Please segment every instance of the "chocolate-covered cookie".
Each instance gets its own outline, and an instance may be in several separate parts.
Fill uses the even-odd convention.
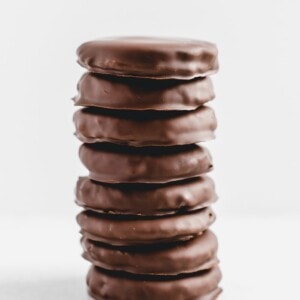
[[[126,216],[101,214],[90,211],[84,211],[78,214],[77,221],[81,228],[82,234],[89,239],[102,242],[113,245],[133,245],[164,242],[169,242],[181,240],[187,240],[200,234],[206,230],[215,220],[215,215],[211,208],[209,207],[193,212],[182,214],[159,217],[148,217]]]
[[[209,293],[203,296],[198,297],[188,300],[217,300],[219,296],[222,292],[222,289],[219,287],[216,288],[216,289]],[[88,290],[88,292],[91,298],[89,299],[98,300],[110,300],[112,299],[104,298],[100,297],[94,294],[92,291]],[[176,300],[176,298],[172,299],[175,300]]]
[[[79,64],[91,72],[111,75],[161,79],[166,79],[170,78],[179,79],[191,79],[197,77],[202,77],[213,74],[218,70],[217,49],[215,45],[211,43],[203,41],[188,39],[182,39],[139,37],[120,37],[118,38],[106,38],[87,42],[81,45],[77,50],[78,60]]]
[[[158,277],[156,276],[142,276],[126,274],[119,274],[108,272],[96,267],[91,267],[91,268],[87,276],[87,282],[89,294],[93,299],[136,300],[185,300],[189,299],[193,300],[215,300],[217,296],[221,291],[218,286],[222,276],[218,267],[215,267],[209,270],[197,272],[191,275]]]
[[[80,177],[77,182],[76,189],[76,203],[84,208],[110,214],[153,215],[171,214],[180,211],[187,211],[199,209],[208,206],[217,200],[217,197],[213,181],[208,176],[204,176],[165,184],[107,184],[93,181],[86,177]]]
[[[102,182],[115,183],[122,182],[163,183],[188,178],[195,177],[208,172],[212,169],[212,161],[211,156],[206,148],[196,145],[191,145],[172,147],[147,147],[139,148],[103,143],[98,144],[84,144],[80,147],[79,154],[81,161],[89,171],[89,177],[94,180]]]
[[[139,110],[191,110],[196,108],[213,99],[215,96],[211,79],[207,77],[186,81],[170,80],[152,80],[136,78],[135,79],[114,77],[91,73],[85,73],[81,78],[78,84],[78,95],[73,98],[75,105],[90,107],[98,107],[114,109]]]
[[[197,271],[210,269],[218,263],[216,255],[218,246],[216,237],[211,231],[207,230],[202,234],[188,241],[164,245],[149,245],[142,247],[114,247],[106,245],[102,243],[98,243],[83,237],[81,242],[84,249],[83,257],[90,261],[94,265],[107,269],[118,271],[126,271],[131,273],[140,274],[176,275],[183,273],[192,273]]]
[[[74,120],[76,131],[76,136],[82,141],[86,143],[107,142],[137,146],[164,146],[181,145],[207,141],[214,138],[214,130],[216,129],[217,123],[213,110],[209,107],[203,106],[194,111],[184,112],[177,111],[169,112],[135,111],[125,111],[89,108],[82,109],[75,112],[73,120]]]

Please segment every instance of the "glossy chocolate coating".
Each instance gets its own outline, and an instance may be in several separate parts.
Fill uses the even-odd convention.
[[[219,287],[216,288],[216,289],[209,293],[203,296],[198,297],[191,299],[187,299],[190,300],[215,300],[219,299],[219,295],[222,293],[222,289]],[[92,293],[93,292],[89,290],[88,292],[90,297],[90,299],[97,300],[113,300],[115,299],[103,298],[98,296]],[[176,298],[172,299],[175,300],[176,300]]]
[[[144,78],[165,79],[191,79],[197,77],[203,77],[213,74],[218,70],[217,49],[215,45],[208,42],[196,40],[141,37],[120,37],[118,38],[108,38],[91,41],[84,43],[77,49],[78,63],[90,72],[120,76],[140,77]]]
[[[208,176],[204,176],[167,184],[109,184],[99,183],[91,180],[87,177],[80,177],[77,182],[76,189],[76,203],[84,208],[110,214],[153,215],[160,215],[193,210],[208,206],[217,200],[217,197],[213,181]]]
[[[213,110],[209,107],[204,106],[195,110],[187,112],[163,112],[141,111],[121,111],[101,109],[95,109],[87,108],[76,111],[73,118],[76,130],[76,136],[83,142],[87,143],[106,142],[136,146],[164,146],[181,145],[207,141],[214,138],[214,131],[218,125]]]
[[[221,279],[221,273],[218,266],[216,237],[208,228],[215,220],[215,215],[209,205],[217,199],[212,180],[203,175],[212,169],[212,159],[207,149],[194,143],[213,139],[216,126],[215,115],[211,109],[202,105],[214,98],[213,86],[208,76],[217,72],[218,68],[217,50],[215,44],[194,40],[134,37],[122,38],[110,38],[83,43],[77,50],[79,64],[90,71],[83,75],[78,84],[78,94],[74,99],[75,105],[86,106],[73,114],[77,137],[84,143],[79,150],[80,158],[89,171],[89,176],[78,180],[76,191],[76,202],[85,208],[76,218],[82,233],[83,256],[93,264],[87,276],[88,291],[92,299],[123,300],[215,300],[222,291],[218,286]]]
[[[215,300],[219,299],[219,296],[222,292],[222,288],[218,287],[216,289],[209,293],[203,296],[198,297],[191,299],[187,299],[190,300]],[[98,296],[92,293],[93,292],[89,290],[88,292],[90,297],[90,299],[95,300],[113,300],[115,299],[103,298]],[[172,299],[175,300],[176,300],[176,298]]]
[[[215,220],[215,215],[211,208],[209,207],[193,212],[184,214],[159,217],[143,217],[131,216],[127,217],[118,215],[114,216],[105,214],[100,214],[90,211],[83,211],[77,215],[77,221],[81,228],[82,234],[91,240],[98,241],[113,245],[133,245],[176,241],[181,240],[187,240],[200,234],[208,228]]]
[[[87,276],[87,281],[89,293],[93,299],[136,300],[188,300],[192,299],[199,300],[214,300],[220,292],[218,285],[222,276],[218,267],[215,267],[209,270],[195,273],[188,276],[174,277],[155,277],[135,276],[127,274],[117,274],[105,271],[92,266]]]
[[[98,107],[114,109],[133,110],[157,110],[161,111],[178,110],[192,110],[215,98],[215,96],[211,79],[208,77],[186,81],[170,80],[153,80],[134,78],[126,78],[112,77],[91,73],[85,73],[81,78],[78,84],[78,95],[73,98],[75,105],[90,107]]]
[[[148,246],[140,248],[136,247],[122,249],[119,247],[113,247],[107,246],[101,243],[97,243],[84,237],[81,242],[84,249],[83,257],[90,261],[92,264],[106,269],[118,271],[125,271],[137,274],[175,275],[183,273],[190,273],[202,270],[206,270],[211,268],[217,264],[218,260],[216,256],[218,246],[216,237],[211,231],[207,230],[202,234],[188,241],[154,247]]]
[[[212,161],[211,156],[206,148],[195,145],[190,145],[174,147],[149,147],[137,148],[103,143],[101,144],[84,144],[80,147],[79,154],[81,161],[89,171],[89,177],[96,181],[111,183],[123,182],[160,183],[195,177],[210,171],[212,168]]]

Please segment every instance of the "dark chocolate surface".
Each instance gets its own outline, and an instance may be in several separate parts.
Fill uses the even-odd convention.
[[[215,221],[215,215],[209,205],[217,199],[212,180],[203,175],[212,169],[212,159],[207,149],[194,143],[213,139],[216,121],[213,111],[202,105],[214,98],[213,86],[208,76],[218,71],[217,47],[212,43],[194,40],[135,37],[99,39],[82,44],[77,51],[79,64],[90,71],[83,75],[78,84],[78,94],[74,99],[75,104],[88,107],[77,111],[74,116],[77,137],[84,142],[79,151],[80,158],[89,171],[89,176],[78,180],[76,192],[76,202],[87,210],[78,214],[77,219],[82,234],[83,256],[93,264],[87,276],[88,292],[93,299],[124,300],[215,300],[221,292],[219,286],[221,275],[218,265],[216,236],[207,228]]]
[[[188,112],[175,112],[131,111],[123,111],[87,108],[76,111],[73,118],[76,130],[76,136],[82,141],[86,143],[107,142],[137,146],[160,146],[181,145],[207,141],[214,138],[214,131],[217,126],[217,121],[213,111],[210,107],[205,106]]]
[[[218,70],[217,49],[215,45],[211,43],[197,40],[181,39],[141,37],[122,37],[118,38],[106,38],[87,42],[81,45],[77,50],[78,60],[79,64],[91,72],[111,75],[137,77],[160,79],[191,79],[197,77],[202,77],[213,74]]]
[[[204,176],[167,184],[111,184],[99,183],[91,180],[87,177],[80,177],[77,182],[76,189],[76,203],[84,208],[110,214],[153,215],[172,214],[181,211],[188,211],[197,209],[208,206],[216,201],[217,197],[213,181],[207,176]]]
[[[209,293],[203,296],[198,297],[191,299],[186,299],[189,300],[215,300],[219,299],[219,296],[222,292],[222,288],[218,287],[216,289]],[[96,295],[90,290],[88,291],[91,298],[91,299],[96,300],[113,300],[115,299],[103,298]],[[176,300],[176,298],[172,299],[175,300]]]
[[[191,110],[196,108],[213,99],[215,96],[211,79],[208,77],[186,81],[170,80],[153,80],[134,78],[123,78],[107,76],[91,73],[85,73],[81,78],[78,84],[78,95],[73,98],[75,105],[82,106],[108,108],[112,109],[145,110]]]
[[[183,214],[159,217],[148,217],[126,216],[101,214],[90,211],[84,211],[78,214],[77,221],[81,228],[81,233],[86,237],[92,240],[107,243],[113,245],[133,245],[154,243],[167,242],[182,240],[187,240],[200,234],[206,230],[215,220],[215,215],[211,208],[209,207],[194,212]]]
[[[126,271],[131,273],[142,274],[176,275],[183,273],[190,273],[202,270],[210,269],[219,262],[216,256],[218,246],[216,237],[211,231],[207,230],[203,234],[185,242],[181,242],[162,247],[151,247],[151,245],[142,248],[136,247],[122,249],[121,247],[110,247],[103,244],[95,242],[83,237],[81,242],[84,250],[83,257],[90,261],[94,265],[107,269],[119,271]]]
[[[222,276],[218,266],[206,271],[201,271],[188,276],[174,277],[165,277],[165,279],[152,277],[138,276],[131,276],[128,274],[117,274],[105,271],[95,267],[91,267],[87,277],[87,281],[89,293],[94,299],[134,300],[188,300],[192,299],[199,300],[214,300],[221,291],[218,286]]]
[[[96,181],[111,183],[123,182],[160,183],[195,177],[208,172],[212,169],[212,161],[211,156],[206,148],[196,145],[191,145],[172,147],[146,147],[140,148],[116,145],[104,143],[98,144],[84,144],[80,147],[79,154],[81,161],[89,171],[89,177]]]

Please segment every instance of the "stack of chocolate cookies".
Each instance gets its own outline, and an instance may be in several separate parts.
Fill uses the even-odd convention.
[[[98,40],[85,43],[78,48],[78,63],[89,71],[83,75],[78,84],[78,94],[74,99],[75,104],[85,107],[74,113],[76,135],[82,142],[79,153],[81,161],[89,171],[88,177],[79,177],[76,189],[76,202],[85,209],[76,217],[82,232],[83,256],[93,264],[87,276],[88,292],[93,299],[124,300],[216,300],[220,292],[219,283],[221,279],[217,255],[217,238],[209,228],[216,216],[210,206],[217,199],[213,181],[205,174],[213,169],[210,152],[200,143],[213,139],[216,126],[216,119],[213,110],[204,104],[214,98],[213,86],[208,76],[218,71],[217,51],[216,46],[208,42],[189,40],[130,37]]]

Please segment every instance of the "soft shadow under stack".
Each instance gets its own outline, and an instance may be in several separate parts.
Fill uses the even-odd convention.
[[[217,50],[215,44],[196,40],[128,37],[124,38],[110,38],[92,41],[82,44],[77,51],[79,64],[88,70],[78,82],[78,93],[74,100],[75,105],[83,107],[74,113],[75,135],[83,142],[79,150],[80,159],[89,172],[88,176],[79,178],[76,187],[76,203],[85,209],[76,216],[82,236],[83,257],[92,263],[87,276],[88,293],[92,299],[123,300],[216,300],[221,292],[219,285],[221,277],[217,255],[218,245],[216,235],[209,229],[216,217],[211,206],[217,199],[213,180],[206,174],[213,169],[212,157],[203,143],[213,139],[217,123],[214,111],[206,104],[215,97],[210,76],[218,71]]]

